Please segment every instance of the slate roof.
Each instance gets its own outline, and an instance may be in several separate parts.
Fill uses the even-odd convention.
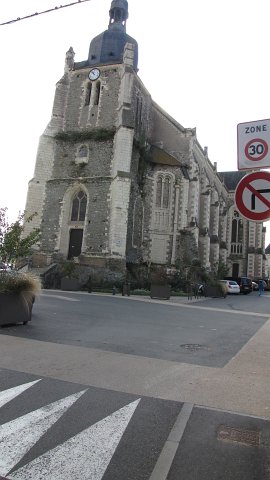
[[[236,187],[239,182],[246,174],[250,173],[250,169],[249,171],[234,171],[222,172],[218,172],[218,176],[219,176],[222,182],[223,180],[225,185],[229,191],[233,191],[237,188]]]
[[[265,249],[265,254],[270,254],[270,243]]]

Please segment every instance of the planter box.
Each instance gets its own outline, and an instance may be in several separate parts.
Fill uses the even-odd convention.
[[[78,291],[80,288],[80,283],[78,279],[74,278],[63,277],[61,280],[61,290],[70,291]]]
[[[205,288],[205,294],[204,292],[205,297],[221,297],[225,298],[226,297],[226,293],[220,288],[216,286],[207,285]]]
[[[31,320],[34,297],[28,293],[24,294],[23,292],[19,294],[12,294],[0,293],[0,325],[12,324],[21,323],[25,324]]]
[[[171,287],[168,285],[158,285],[152,284],[154,285],[151,285],[150,293],[150,297],[152,298],[169,299],[170,299]]]

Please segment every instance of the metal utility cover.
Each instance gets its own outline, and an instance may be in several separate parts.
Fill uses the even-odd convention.
[[[230,442],[240,443],[249,446],[259,446],[260,442],[260,432],[258,431],[246,430],[242,429],[238,429],[228,426],[221,425],[218,430],[217,435],[217,439]]]

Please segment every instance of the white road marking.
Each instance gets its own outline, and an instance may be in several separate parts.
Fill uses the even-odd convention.
[[[54,295],[46,294],[42,293],[41,296],[44,297],[49,297],[58,299],[63,300],[74,302],[78,302],[80,300],[72,298],[71,297],[67,297],[59,295]]]
[[[180,412],[171,431],[165,444],[161,452],[157,462],[151,475],[149,480],[166,480],[168,476],[170,469],[178,448],[188,422],[192,412],[193,404],[188,403],[184,403]]]
[[[1,407],[16,397],[35,384],[41,380],[39,379],[34,381],[23,384],[0,392],[0,407]]]
[[[23,480],[27,479],[40,480],[75,480],[79,479],[84,480],[101,480],[122,437],[140,401],[140,398],[122,408],[71,438],[67,441],[42,455],[23,467],[22,467],[8,477],[12,480]]]
[[[0,475],[6,476],[11,469],[15,467],[15,466],[27,452],[40,438],[65,412],[86,390],[85,390],[57,401],[4,424],[0,426]]]
[[[223,308],[209,307],[200,306],[171,301],[172,300],[166,301],[161,300],[149,299],[144,297],[138,298],[140,297],[132,297],[120,296],[116,298],[126,301],[137,301],[149,303],[166,305],[180,307],[182,308],[193,309],[211,311],[224,313],[228,313],[234,315],[254,316],[266,318],[270,318],[270,314],[266,314],[262,313],[248,311],[236,310],[227,309]],[[106,296],[110,296],[107,293]],[[205,299],[210,298],[209,296]],[[93,295],[95,294],[90,294]]]

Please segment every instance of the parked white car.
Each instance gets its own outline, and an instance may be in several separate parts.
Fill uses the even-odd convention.
[[[220,283],[224,284],[226,287],[228,295],[229,294],[240,294],[240,287],[236,281],[232,280],[220,280]]]

